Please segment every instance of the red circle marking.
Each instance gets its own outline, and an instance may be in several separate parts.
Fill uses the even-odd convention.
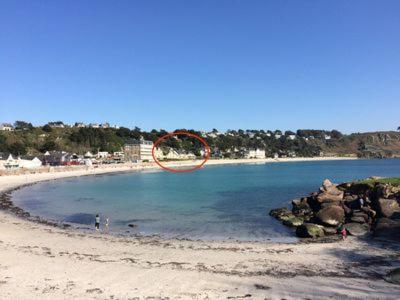
[[[183,173],[192,172],[198,169],[199,169],[206,163],[210,156],[210,148],[206,141],[198,135],[183,131],[177,131],[175,132],[169,133],[163,136],[156,140],[157,141],[153,144],[152,153],[153,158],[157,165],[158,165],[163,169],[170,172],[177,173]],[[173,136],[177,136],[178,135],[185,135],[194,138],[198,140],[204,145],[205,149],[205,155],[204,159],[201,164],[195,166],[195,167],[188,169],[175,169],[165,166],[156,158],[155,151],[156,147],[163,141]]]

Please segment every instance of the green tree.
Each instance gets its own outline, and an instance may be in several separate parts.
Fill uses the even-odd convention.
[[[15,142],[8,147],[8,151],[12,154],[17,156],[20,155],[25,155],[27,152],[27,147],[21,142]]]
[[[47,124],[43,126],[42,129],[44,131],[48,133],[52,132],[52,129],[50,125]]]
[[[40,151],[43,152],[57,150],[59,150],[58,145],[52,140],[48,140],[40,147]]]
[[[16,121],[14,124],[14,128],[17,130],[29,130],[33,129],[33,125],[30,123],[23,121]]]

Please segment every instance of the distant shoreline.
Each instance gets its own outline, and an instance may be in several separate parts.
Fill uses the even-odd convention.
[[[4,171],[0,172],[0,179],[4,177],[12,178],[12,176],[27,175],[47,174],[66,174],[62,177],[89,175],[131,171],[156,170],[162,170],[156,163],[124,163],[122,164],[109,164],[90,166],[55,166],[57,167],[46,166],[36,169],[18,169],[12,172]],[[271,158],[259,159],[211,159],[206,162],[204,166],[211,165],[244,164],[262,164],[267,163],[290,162],[324,161],[339,160],[352,160],[359,159],[356,157],[298,157],[294,158],[279,158],[275,159]],[[167,166],[173,168],[188,167],[192,167],[200,164],[202,160],[189,160],[187,161],[172,161],[163,163]],[[59,176],[57,175],[54,179],[59,178]]]

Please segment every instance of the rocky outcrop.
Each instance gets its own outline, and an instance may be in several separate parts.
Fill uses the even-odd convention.
[[[289,219],[290,218],[294,216],[293,214],[288,208],[284,207],[283,208],[279,208],[271,210],[269,214],[280,221],[284,221]]]
[[[350,235],[359,236],[364,236],[369,234],[372,229],[374,236],[383,238],[400,240],[400,179],[394,179],[371,178],[358,182],[349,182],[336,185],[326,179],[318,191],[312,193],[307,197],[296,199],[292,201],[292,210],[285,208],[276,209],[271,211],[270,215],[278,219],[285,225],[292,227],[296,227],[296,235],[300,237],[315,238],[325,236],[339,234],[343,227]]]
[[[296,227],[300,225],[304,222],[304,218],[302,216],[293,214],[290,210],[285,207],[284,208],[280,208],[276,209],[270,211],[270,215],[274,217],[280,221],[285,225],[291,227]]]

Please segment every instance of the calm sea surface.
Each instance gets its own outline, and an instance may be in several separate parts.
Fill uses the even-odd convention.
[[[372,176],[400,176],[400,159],[387,159],[383,160],[363,160],[279,163],[244,165],[210,166],[193,173],[175,174],[164,172],[131,173],[74,178],[42,183],[18,190],[14,194],[14,202],[34,215],[38,215],[46,218],[83,224],[93,227],[95,213],[100,213],[102,226],[107,216],[110,220],[110,228],[112,232],[127,233],[139,233],[145,235],[158,234],[165,237],[174,237],[196,239],[221,239],[290,241],[293,237],[293,231],[283,226],[268,215],[270,209],[290,204],[292,199],[306,195],[319,187],[324,178],[328,178],[337,183]],[[139,225],[135,230],[127,226],[131,223]]]

